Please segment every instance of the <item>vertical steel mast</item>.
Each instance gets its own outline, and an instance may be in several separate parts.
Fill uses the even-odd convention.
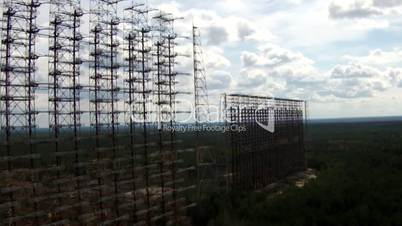
[[[136,4],[133,0],[130,6],[125,9],[127,16],[125,20],[127,27],[125,34],[125,59],[126,63],[125,68],[126,104],[126,110],[129,110],[127,120],[130,133],[130,143],[134,144],[131,146],[132,166],[134,166],[133,181],[140,184],[133,184],[133,197],[135,204],[135,208],[139,210],[134,215],[134,220],[137,224],[142,223],[148,225],[152,225],[152,216],[154,215],[155,207],[151,198],[152,194],[152,171],[155,167],[151,161],[152,141],[150,136],[151,130],[150,124],[152,109],[152,79],[151,75],[152,69],[152,27],[149,21],[149,14],[150,10],[147,5],[140,4]],[[144,195],[139,199],[136,192],[142,193]]]
[[[1,51],[2,55],[0,80],[1,84],[0,98],[1,126],[1,133],[5,141],[2,145],[1,156],[6,156],[7,160],[7,170],[10,171],[18,167],[32,171],[35,169],[35,161],[37,157],[33,140],[36,123],[35,92],[38,85],[35,77],[37,56],[35,52],[35,48],[36,40],[39,30],[36,24],[37,13],[40,5],[39,1],[35,0],[5,0],[3,5],[2,26],[2,44]],[[8,220],[9,224],[15,225],[24,220],[30,220],[37,223],[41,217],[37,215],[33,217],[28,216],[22,216],[16,217],[16,213],[21,206],[31,208],[33,213],[38,211],[38,203],[34,200],[30,206],[26,203],[28,200],[24,198],[20,200],[13,194],[22,189],[16,189],[7,193],[12,203]],[[28,147],[19,155],[24,156],[23,166],[14,165],[11,156],[16,155],[14,154],[16,143],[24,140]],[[34,185],[36,181],[36,177],[31,177],[30,185],[27,186],[31,189],[30,198],[35,198],[37,191]],[[19,207],[15,206],[15,202],[19,204]]]
[[[167,207],[166,203],[167,199],[166,190],[167,174],[167,165],[169,165],[165,157],[168,150],[164,141],[165,134],[163,130],[168,119],[170,111],[169,100],[170,101],[168,68],[166,57],[166,52],[167,30],[166,23],[167,19],[165,13],[160,12],[154,17],[155,21],[155,35],[154,50],[155,60],[154,65],[155,69],[153,81],[155,87],[154,94],[154,104],[156,108],[156,117],[158,132],[158,147],[159,161],[158,159],[160,185],[161,189],[160,206],[160,217],[159,222],[164,225],[166,224],[167,214]]]
[[[178,76],[187,74],[177,72],[178,56],[178,36],[174,28],[175,18],[170,14],[150,9],[134,0],[130,4],[122,3],[126,7],[123,27],[118,16],[118,6],[121,0],[90,0],[90,9],[81,9],[82,0],[5,0],[2,9],[0,95],[0,178],[0,225],[11,225],[179,225],[183,223],[185,210],[195,205],[188,203],[189,191],[196,188],[190,179],[195,169],[192,161],[186,161],[189,154],[193,156],[194,149],[189,150],[186,143],[179,140],[175,130],[164,130],[178,124],[177,117],[180,113],[188,116],[190,112],[176,109],[180,105],[179,95],[191,95],[191,92],[180,92]],[[41,2],[47,5],[42,9],[49,11],[48,27],[43,32],[35,25]],[[81,34],[81,20],[89,17],[89,35]],[[125,125],[120,127],[119,121],[120,109],[124,104],[126,112]],[[39,46],[42,53],[38,54],[35,49],[36,40],[48,39],[48,45]],[[82,75],[84,62],[89,69],[87,79]],[[38,57],[46,57],[47,65],[37,64]],[[36,78],[37,67],[44,73]],[[82,55],[87,46],[89,53],[86,57]],[[121,49],[120,40],[124,43]]]
[[[194,88],[194,117],[196,126],[208,122],[209,118],[209,98],[208,94],[206,73],[204,64],[200,29],[193,25],[193,61],[194,70],[193,74]],[[197,143],[196,148],[196,157],[197,191],[198,198],[201,198],[201,194],[206,191],[204,189],[212,186],[207,186],[208,183],[217,183],[217,156],[213,153],[211,151],[209,147]],[[201,138],[202,133],[198,131],[195,133],[196,138],[196,142]]]
[[[148,8],[137,10],[139,22],[140,24],[138,28],[139,34],[139,44],[138,48],[139,60],[138,74],[137,74],[139,83],[137,83],[136,92],[137,100],[135,106],[135,114],[141,123],[142,124],[143,164],[144,168],[143,169],[145,192],[145,220],[147,225],[151,225],[151,217],[153,209],[152,207],[150,187],[151,183],[150,177],[151,175],[150,171],[152,167],[150,161],[149,132],[148,123],[150,110],[149,104],[151,100],[152,88],[151,84],[152,58],[151,52],[152,48],[151,38],[150,34],[152,30],[150,25],[148,16],[149,12]]]
[[[67,211],[78,206],[76,215],[82,215],[80,204],[82,199],[80,191],[81,185],[79,177],[80,176],[78,164],[80,160],[79,143],[79,132],[81,125],[80,97],[81,87],[79,83],[80,79],[80,66],[82,63],[80,56],[80,43],[82,39],[80,32],[80,21],[83,14],[81,9],[79,0],[51,0],[49,7],[49,24],[50,28],[49,41],[49,54],[48,65],[49,69],[48,84],[49,110],[49,126],[52,132],[53,137],[55,162],[57,174],[54,182],[57,186],[56,194],[71,192],[71,183],[75,183],[77,187],[73,190],[76,192],[77,202],[73,204],[59,196],[56,201],[61,206],[68,206],[62,210]],[[61,169],[68,163],[64,160],[70,156],[74,156],[74,163],[75,178],[70,180],[61,179],[65,173]],[[61,216],[60,212],[54,210],[53,219],[58,221],[57,216]],[[73,147],[67,145],[70,140],[71,137],[73,142]]]
[[[116,161],[119,149],[117,145],[118,119],[119,112],[117,108],[119,88],[117,86],[119,63],[117,62],[119,50],[119,44],[118,37],[120,20],[117,15],[117,6],[120,0],[91,0],[91,11],[90,22],[91,30],[90,35],[91,43],[90,54],[92,58],[90,66],[91,74],[90,79],[91,83],[90,87],[90,120],[95,136],[95,150],[97,157],[97,163],[98,167],[103,168],[103,172],[97,172],[98,176],[99,214],[102,221],[113,219],[118,222],[120,216],[119,199],[119,188],[118,184],[119,176]],[[112,166],[106,166],[104,160],[109,154],[112,161]],[[114,201],[105,202],[111,199]],[[105,214],[110,212],[114,214]]]
[[[138,122],[135,117],[137,115],[136,110],[137,93],[139,80],[137,75],[139,66],[139,59],[138,50],[140,41],[139,39],[140,33],[138,29],[139,23],[137,11],[144,5],[142,4],[136,4],[134,0],[132,0],[129,6],[124,9],[124,43],[123,48],[124,62],[124,83],[125,87],[124,91],[125,101],[125,121],[128,128],[129,138],[129,146],[128,150],[130,155],[130,166],[131,170],[130,177],[131,182],[130,193],[132,194],[131,207],[132,205],[131,222],[133,224],[137,224],[140,220],[137,211],[141,208],[142,200],[137,197],[137,190],[141,187],[142,177],[138,175],[141,171],[139,170],[141,163],[136,160],[141,156],[136,145],[137,140],[136,131],[136,127]]]
[[[200,123],[205,122],[209,119],[209,102],[207,85],[207,81],[204,62],[203,61],[203,56],[202,47],[201,36],[199,28],[193,25],[193,57],[194,63],[193,61],[194,71],[194,105],[195,117],[196,123]]]

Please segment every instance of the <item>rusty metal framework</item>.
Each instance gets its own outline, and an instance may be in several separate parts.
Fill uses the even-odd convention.
[[[224,104],[227,123],[232,128],[231,133],[231,152],[227,154],[227,166],[226,175],[228,190],[252,190],[264,188],[268,185],[278,181],[293,173],[305,170],[304,145],[304,126],[306,110],[305,107],[305,101],[241,95],[224,95]]]

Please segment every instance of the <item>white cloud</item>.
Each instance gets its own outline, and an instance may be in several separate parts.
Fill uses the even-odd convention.
[[[345,79],[364,78],[369,78],[378,77],[382,74],[381,73],[380,71],[374,68],[360,65],[356,64],[350,64],[346,65],[339,65],[335,66],[331,73],[331,78],[336,79]]]
[[[383,69],[378,66],[369,66],[368,62],[373,61],[378,56],[381,60],[385,54],[390,56],[385,58],[385,62],[391,62],[395,60],[399,52],[391,53],[380,50],[371,51],[368,56],[359,57],[353,56],[346,56],[343,58],[348,59],[348,63],[337,65],[327,72],[318,70],[315,66],[313,61],[300,53],[273,45],[268,45],[260,48],[258,53],[244,51],[241,55],[242,66],[244,67],[237,85],[238,89],[253,87],[252,91],[259,92],[268,88],[270,84],[281,84],[281,89],[277,89],[272,93],[278,96],[305,98],[315,102],[336,101],[350,99],[373,98],[378,96],[394,87],[402,86],[402,69],[392,68]]]
[[[263,70],[257,69],[252,69],[254,70],[249,69],[245,69],[240,72],[240,78],[237,82],[237,87],[246,91],[252,93],[256,91],[260,88],[264,88],[264,84],[265,85],[267,80],[267,76],[265,72]]]
[[[380,9],[373,7],[372,2],[369,0],[353,0],[351,1],[334,1],[329,5],[329,9],[330,17],[335,19],[344,18],[364,18],[374,16],[382,15],[383,13]]]
[[[243,51],[241,55],[241,60],[244,67],[250,67],[255,66],[259,63],[260,59],[260,57],[256,54],[251,52],[245,51]]]
[[[267,44],[261,47],[260,46],[259,56],[255,53],[244,51],[241,55],[241,59],[244,66],[248,67],[252,66],[269,67],[278,67],[285,64],[290,63],[312,64],[311,60],[304,57],[301,53],[288,50],[272,44]]]
[[[207,47],[209,48],[204,48],[204,59],[205,67],[209,70],[215,70],[229,68],[227,67],[231,66],[231,62],[225,57],[224,50],[220,49],[222,48],[214,47]]]
[[[266,44],[261,46],[257,52],[252,52],[244,51],[241,55],[242,64],[244,68],[241,72],[236,86],[238,90],[246,89],[249,92],[256,95],[265,92],[271,95],[292,98],[305,99],[311,99],[319,96],[319,91],[325,82],[326,75],[320,73],[314,66],[314,62],[299,52],[292,51],[272,44]]]
[[[213,92],[217,91],[220,92],[223,90],[230,88],[232,80],[232,77],[228,72],[224,71],[216,71],[211,74],[210,75],[207,82],[208,82],[208,89]]]
[[[398,66],[402,65],[402,50],[398,49],[395,49],[391,51],[384,51],[380,49],[374,49],[376,50],[371,50],[367,56],[352,56],[348,55],[344,56],[344,57],[346,61],[355,63],[360,64],[371,65],[380,68],[385,69],[386,67],[393,66]]]
[[[300,4],[287,7],[279,11],[275,11],[267,16],[261,16],[258,20],[261,29],[266,28],[274,33],[275,37],[274,41],[282,46],[289,48],[309,48],[313,50],[324,48],[326,49],[332,45],[338,42],[354,41],[364,39],[369,32],[375,29],[387,29],[390,25],[390,21],[386,18],[367,19],[357,20],[352,23],[346,20],[335,20],[331,18],[329,10],[330,0],[314,0],[310,1],[306,1]]]
[[[402,1],[398,0],[373,0],[373,6],[380,7],[393,7],[400,6],[402,5]]]
[[[392,13],[395,7],[401,6],[402,2],[399,0],[333,0],[330,4],[328,9],[330,14],[331,18],[336,19],[347,19],[366,18],[378,16],[385,15]]]
[[[215,46],[220,45],[228,41],[229,37],[228,37],[229,35],[224,26],[212,26],[205,29],[207,30],[206,35],[208,39],[207,45],[213,45]]]
[[[225,92],[242,92],[248,94],[270,95],[311,100],[314,104],[333,102],[345,107],[341,102],[353,102],[362,106],[361,100],[383,103],[387,96],[398,96],[398,87],[402,87],[402,50],[393,47],[383,48],[382,43],[374,45],[366,38],[369,33],[378,29],[388,31],[392,28],[401,30],[395,24],[402,12],[402,1],[398,0],[283,0],[279,1],[253,0],[248,1],[234,0],[177,1],[149,0],[156,7],[185,19],[178,20],[175,26],[180,35],[191,36],[191,22],[200,27],[204,46],[204,59],[209,87],[212,93],[217,94]],[[356,49],[350,46],[349,54],[343,53],[336,55],[339,43],[355,43],[366,46],[364,52],[369,48],[373,50],[362,56],[355,55]],[[178,71],[192,73],[192,58],[180,57],[178,61]],[[192,56],[191,40],[187,40],[177,49],[179,53]],[[46,67],[46,61],[43,57],[38,63],[41,73],[37,74],[42,81],[47,81]],[[190,76],[180,80],[181,87],[192,90],[192,81]],[[324,66],[320,64],[317,53],[327,58]],[[85,36],[88,32],[88,21],[81,27]],[[46,44],[40,43],[38,50],[44,48],[43,54],[47,53]],[[83,74],[82,82],[88,82],[88,74]],[[329,114],[327,111],[314,108],[320,114]],[[88,52],[83,46],[82,55],[88,57]],[[47,22],[42,19],[39,23],[46,27]],[[44,10],[40,17],[47,14]],[[367,104],[368,107],[376,104]]]
[[[329,88],[329,93],[336,97],[343,98],[358,98],[373,97],[393,87],[392,78],[390,75],[389,71],[380,71],[379,69],[364,65],[354,64],[348,64],[346,65],[338,65],[333,68],[330,73]],[[393,79],[397,79],[396,77]]]
[[[391,82],[394,86],[396,86],[400,88],[402,88],[402,68],[391,68],[387,70],[387,74],[390,76]]]

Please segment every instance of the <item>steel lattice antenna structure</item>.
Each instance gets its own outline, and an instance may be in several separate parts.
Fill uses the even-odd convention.
[[[171,129],[176,123],[176,116],[181,113],[175,109],[178,102],[177,96],[183,93],[175,89],[178,82],[176,77],[182,74],[176,71],[175,67],[178,55],[175,50],[178,36],[174,30],[174,24],[176,20],[181,18],[175,18],[170,14],[159,12],[154,18],[156,21],[156,42],[154,47],[156,55],[154,83],[156,89],[154,102],[157,108],[159,140],[159,153],[161,157],[160,169],[161,175],[161,187],[170,187],[171,192],[163,192],[161,206],[164,215],[169,214],[173,216],[166,219],[168,224],[179,225],[180,223],[179,215],[180,210],[184,210],[189,207],[183,201],[183,192],[193,189],[193,185],[188,186],[183,184],[180,178],[185,174],[193,169],[180,166],[181,160],[178,156],[176,135],[175,131],[165,132],[162,129],[168,125]],[[163,142],[163,137],[167,137],[168,142]],[[162,172],[167,171],[167,174]]]
[[[4,181],[11,184],[17,183],[0,196],[0,224],[23,225],[67,224],[82,225],[94,224],[171,225],[180,225],[185,211],[196,204],[186,201],[187,193],[196,188],[188,178],[195,169],[193,162],[184,161],[183,154],[193,155],[193,150],[183,148],[175,131],[162,130],[177,124],[177,115],[191,112],[176,110],[179,95],[190,93],[180,92],[176,86],[179,82],[178,75],[187,75],[176,71],[179,55],[176,50],[178,36],[174,28],[175,18],[170,14],[155,11],[133,0],[130,6],[124,10],[124,37],[119,30],[118,5],[121,0],[90,0],[91,10],[81,9],[81,0],[52,0],[45,2],[49,7],[49,32],[41,33],[36,24],[36,15],[41,4],[35,0],[9,0],[4,3],[2,21],[2,30],[0,96],[1,135],[0,164],[1,175],[6,175]],[[39,57],[47,57],[48,65],[47,82],[35,79],[36,63]],[[47,54],[38,55],[34,49],[38,38],[48,38]],[[90,30],[89,36],[81,35],[81,21],[84,14],[89,14]],[[37,120],[47,116],[49,133],[42,129],[35,134]],[[120,127],[118,106],[123,103],[126,109],[125,126]],[[89,44],[89,59],[83,56],[81,46]],[[47,106],[37,97],[47,92]],[[88,63],[89,72],[81,74],[83,62]],[[22,181],[18,179],[20,172],[28,179]],[[124,41],[122,47],[118,41],[121,37]],[[90,130],[85,130],[85,125],[90,125]]]
[[[36,126],[36,120],[37,112],[35,106],[35,92],[38,86],[35,76],[37,56],[35,52],[35,41],[39,32],[36,22],[38,10],[41,4],[36,0],[5,0],[3,5],[2,34],[2,43],[1,52],[2,56],[1,67],[1,78],[0,76],[1,88],[0,93],[1,131],[5,136],[4,143],[1,149],[6,151],[8,156],[12,156],[16,142],[20,142],[22,137],[28,143],[27,148],[21,155],[28,159],[29,170],[34,170],[36,166],[35,161],[36,151],[33,142],[34,134]],[[16,216],[17,209],[13,206],[10,210],[11,219]],[[9,200],[16,201],[14,191],[9,193]],[[7,167],[9,171],[14,167],[13,162],[7,161]],[[38,210],[38,203],[34,202],[32,208],[33,213]],[[34,198],[37,192],[33,185],[31,191]],[[36,183],[36,177],[32,177],[31,183]],[[14,226],[17,220],[9,222]],[[36,216],[34,222],[38,223],[38,219]]]
[[[196,123],[200,123],[208,121],[209,117],[209,102],[207,85],[207,81],[205,67],[203,59],[203,55],[201,38],[200,29],[193,25],[192,33],[193,37],[193,42],[194,74],[194,105],[195,117]]]
[[[251,96],[239,94],[224,94],[224,101],[225,111],[228,121],[225,123],[229,126],[237,125],[247,128],[244,132],[232,131],[230,133],[232,150],[225,155],[226,169],[225,177],[228,191],[248,191],[263,188],[295,172],[299,172],[305,170],[306,166],[305,161],[304,137],[306,110],[306,102],[301,100],[296,100],[268,97]],[[266,125],[274,123],[275,134],[269,131],[259,125],[258,120]],[[284,146],[284,139],[287,139]],[[281,147],[279,150],[275,147]]]
[[[137,13],[144,4],[137,4],[133,0],[129,6],[124,9],[124,44],[123,42],[124,63],[123,67],[124,73],[124,84],[125,88],[124,90],[125,121],[127,125],[129,133],[129,150],[131,173],[130,173],[132,196],[132,223],[135,224],[141,220],[138,211],[144,202],[137,195],[135,191],[141,187],[142,180],[142,176],[138,175],[144,168],[140,167],[142,163],[137,161],[138,158],[142,158],[135,145],[138,143],[136,133],[139,129],[138,118],[135,117],[139,115],[136,107],[143,104],[138,102],[137,98],[140,87],[141,81],[138,76],[138,69],[141,64],[138,53],[140,40],[139,39],[140,33],[138,29],[139,26],[138,13]]]
[[[124,48],[125,63],[124,67],[125,81],[125,105],[126,111],[126,121],[128,125],[130,133],[131,155],[133,159],[131,164],[135,167],[133,173],[133,190],[134,208],[142,210],[140,214],[136,211],[134,214],[134,223],[143,223],[147,225],[151,225],[153,213],[152,212],[153,206],[151,200],[151,171],[153,166],[150,160],[151,151],[149,146],[150,140],[150,131],[148,123],[149,119],[149,114],[153,112],[149,105],[151,101],[152,89],[151,79],[152,63],[151,33],[152,29],[149,23],[149,11],[148,6],[141,4],[137,4],[133,0],[128,8],[124,9],[125,16],[124,19],[125,24],[124,43]],[[144,188],[144,198],[138,198],[135,191]],[[135,148],[135,144],[141,144],[140,148]]]
[[[304,160],[303,149],[303,111],[301,101],[233,95],[225,96],[227,101],[235,106],[246,106],[250,110],[245,112],[224,107],[234,125],[247,125],[253,133],[232,133],[232,152],[220,157],[198,142],[201,138],[201,133],[197,133],[196,145],[181,141],[176,129],[181,115],[187,118],[191,114],[179,100],[192,92],[182,92],[180,76],[192,75],[178,72],[180,36],[175,32],[175,17],[170,14],[155,10],[131,0],[121,4],[122,0],[90,0],[90,9],[81,9],[82,0],[4,0],[1,19],[0,128],[0,225],[125,225],[146,226],[161,225],[186,225],[185,211],[194,206],[194,179],[198,179],[198,193],[206,183],[219,190],[218,175],[233,179],[232,188],[254,188],[268,184],[272,173],[265,163],[271,161],[277,169],[274,174],[278,178],[299,168]],[[194,69],[194,92],[197,124],[204,123],[208,120],[208,97],[206,75],[202,59],[201,41],[199,29],[193,25]],[[249,121],[255,122],[255,103],[276,103],[275,117],[278,133],[271,137],[259,130],[256,123],[245,123],[244,116]],[[40,30],[36,24],[39,9],[44,4],[49,7],[49,27]],[[287,151],[280,153],[270,148],[273,140],[281,141],[296,136],[300,139],[290,141]],[[270,150],[286,161],[283,168],[272,162]],[[89,35],[81,33],[84,14],[89,14]],[[253,150],[259,146],[261,159],[245,155],[242,150]],[[40,38],[47,38],[49,46],[40,48],[36,44]],[[125,7],[123,21],[118,17],[119,5]],[[222,157],[230,157],[235,161],[216,164]],[[37,60],[46,56],[48,71]],[[123,124],[119,118],[122,105],[126,111]],[[268,120],[271,113],[267,110],[261,114],[263,120]],[[84,45],[89,45],[89,54],[85,57],[82,50]],[[225,175],[220,168],[229,169]],[[251,171],[247,166],[257,166]],[[85,70],[83,63],[88,66],[89,71]]]
[[[135,13],[137,14],[138,26],[135,31],[137,32],[137,47],[135,47],[135,53],[138,57],[137,64],[134,70],[136,71],[134,78],[136,82],[134,84],[134,107],[133,116],[137,123],[139,121],[139,128],[142,134],[142,142],[143,146],[141,155],[141,159],[144,167],[142,171],[145,194],[144,205],[145,203],[145,221],[147,225],[151,225],[152,219],[151,219],[153,207],[152,201],[150,197],[152,184],[151,179],[152,174],[151,149],[148,145],[150,141],[149,133],[150,133],[149,123],[152,110],[150,105],[152,96],[152,79],[151,75],[152,69],[152,39],[151,34],[152,28],[149,21],[149,14],[151,10],[146,6],[136,9]]]
[[[80,170],[77,165],[80,162],[79,133],[81,125],[80,94],[81,90],[80,81],[80,66],[82,63],[80,56],[80,44],[82,37],[80,31],[82,12],[79,0],[51,0],[49,8],[49,24],[50,31],[49,38],[49,52],[48,65],[49,69],[48,84],[49,112],[49,126],[53,134],[54,151],[57,153],[55,158],[57,173],[55,180],[57,184],[57,195],[67,191],[66,188],[71,184],[75,184],[78,190],[81,190]],[[62,174],[60,170],[63,163],[63,159],[67,158],[72,155],[76,165],[75,170],[75,176],[68,180],[62,179]],[[79,191],[77,197],[78,208],[75,214],[82,215],[82,197]],[[73,147],[66,146],[62,139],[65,137],[72,137]],[[66,206],[69,202],[60,196],[55,201],[61,206]],[[66,209],[73,209],[77,205],[72,205]]]
[[[117,108],[119,88],[117,86],[117,82],[118,76],[117,72],[120,66],[117,60],[119,52],[119,44],[118,37],[120,20],[117,15],[117,6],[120,0],[91,0],[90,24],[91,28],[90,36],[91,42],[90,54],[92,58],[90,66],[90,114],[91,127],[94,129],[96,143],[95,148],[98,163],[102,168],[102,157],[111,152],[113,165],[100,175],[98,175],[98,186],[100,217],[103,222],[107,217],[104,211],[108,210],[108,202],[103,201],[105,196],[113,197],[114,206],[113,210],[115,219],[121,218],[119,203],[119,185],[118,187],[119,176],[116,162],[118,149],[117,137],[119,123],[118,120],[119,113]],[[108,175],[112,175],[113,179],[109,179]]]
[[[200,30],[199,28],[193,25],[193,38],[194,82],[194,106],[195,122],[196,126],[203,123],[207,123],[209,119],[209,99],[208,94],[206,72],[204,63]],[[197,144],[196,147],[196,157],[197,179],[197,195],[199,199],[201,196],[209,186],[208,184],[218,183],[217,176],[217,157],[210,149],[210,147]],[[197,131],[196,134],[196,142],[200,139],[201,133]]]
[[[173,220],[177,225],[177,203],[176,205],[177,197],[175,188],[175,182],[173,177],[176,175],[176,170],[171,161],[168,157],[170,152],[170,147],[172,143],[166,145],[163,141],[166,135],[163,131],[166,123],[169,123],[174,120],[169,118],[174,116],[172,116],[171,106],[173,95],[171,92],[172,85],[171,81],[172,77],[169,73],[171,67],[170,63],[170,57],[169,53],[171,49],[168,45],[169,41],[170,33],[168,21],[169,20],[168,16],[162,12],[160,12],[153,18],[156,20],[155,25],[155,39],[154,48],[155,59],[154,66],[155,70],[154,75],[154,103],[156,110],[158,133],[158,139],[159,153],[161,160],[159,164],[160,185],[165,191],[166,183],[169,182],[173,182],[173,191],[172,196],[174,203],[173,202],[174,207],[170,209],[167,205],[167,201],[169,198],[164,190],[161,194],[161,198],[160,207],[162,215],[166,215],[168,208],[173,212]],[[173,136],[169,136],[168,140],[173,141],[174,137]],[[161,221],[166,222],[167,217],[163,217]]]

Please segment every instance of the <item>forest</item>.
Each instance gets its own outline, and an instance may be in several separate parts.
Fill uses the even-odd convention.
[[[226,195],[219,193],[212,194],[203,200],[196,210],[191,211],[194,224],[200,226],[204,225],[251,226],[320,226],[324,225],[329,226],[341,225],[346,226],[372,226],[402,225],[402,121],[379,120],[369,122],[362,121],[328,122],[311,122],[307,128],[306,147],[307,167],[315,171],[316,179],[309,181],[304,187],[298,187],[291,183],[275,190],[240,193],[233,193]]]

